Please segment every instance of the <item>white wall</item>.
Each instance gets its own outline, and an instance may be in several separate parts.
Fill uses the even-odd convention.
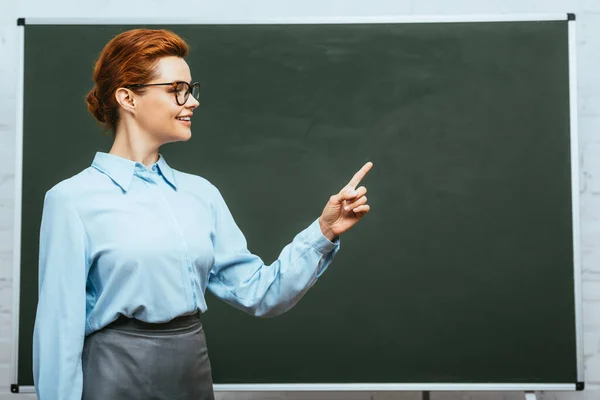
[[[600,399],[600,137],[594,136],[600,129],[600,0],[408,0],[403,2],[398,0],[298,0],[293,3],[279,0],[212,0],[196,1],[138,0],[128,1],[104,0],[91,2],[82,0],[0,0],[0,399],[34,398],[33,395],[9,395],[12,320],[13,274],[12,256],[14,205],[14,162],[16,98],[16,83],[18,56],[16,44],[16,17],[157,17],[182,15],[189,17],[227,19],[289,17],[452,14],[535,13],[556,13],[573,12],[577,14],[577,33],[579,124],[581,167],[581,230],[583,277],[583,311],[586,392],[539,393],[544,400],[565,400]],[[293,399],[362,400],[419,399],[420,393],[325,393],[316,393],[218,393],[219,399]],[[432,394],[432,400],[468,400],[472,399],[501,400],[523,399],[522,393],[486,393],[442,392]],[[47,100],[40,94],[41,101]]]

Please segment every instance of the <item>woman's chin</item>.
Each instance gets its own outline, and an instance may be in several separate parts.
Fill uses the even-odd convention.
[[[190,139],[192,135],[191,130],[190,128],[183,136],[182,134],[180,141],[186,141]]]
[[[176,142],[183,142],[188,141],[191,137],[191,130],[186,131],[188,132],[182,132],[180,131],[172,134],[165,137],[163,137],[162,143],[164,144]]]

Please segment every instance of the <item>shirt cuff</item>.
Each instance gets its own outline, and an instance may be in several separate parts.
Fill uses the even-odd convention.
[[[324,255],[328,254],[334,249],[339,246],[339,237],[336,237],[333,242],[323,235],[320,226],[318,218],[305,230],[305,237],[308,243],[312,245],[317,251]]]

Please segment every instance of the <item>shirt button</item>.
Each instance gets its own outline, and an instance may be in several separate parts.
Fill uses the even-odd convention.
[[[152,171],[156,171],[157,168],[156,165],[153,165],[152,167]]]

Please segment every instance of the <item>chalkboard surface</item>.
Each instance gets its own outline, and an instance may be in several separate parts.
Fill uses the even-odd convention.
[[[208,295],[209,309],[203,318],[216,383],[575,383],[577,378],[569,86],[568,21],[534,22],[191,25],[147,25],[174,30],[189,42],[192,54],[187,58],[194,80],[201,81],[201,95],[190,142],[165,145],[161,151],[172,167],[207,178],[221,190],[251,249],[269,264],[292,238],[318,216],[329,196],[339,190],[365,161],[374,161],[374,168],[365,180],[372,211],[360,224],[341,238],[341,250],[332,266],[294,309],[274,319],[252,318]],[[139,25],[26,25],[24,49],[23,167],[18,385],[32,385],[31,346],[36,303],[39,227],[44,194],[51,186],[89,166],[96,151],[108,151],[112,143],[87,113],[83,97],[92,86],[92,65],[104,45],[116,34]]]

